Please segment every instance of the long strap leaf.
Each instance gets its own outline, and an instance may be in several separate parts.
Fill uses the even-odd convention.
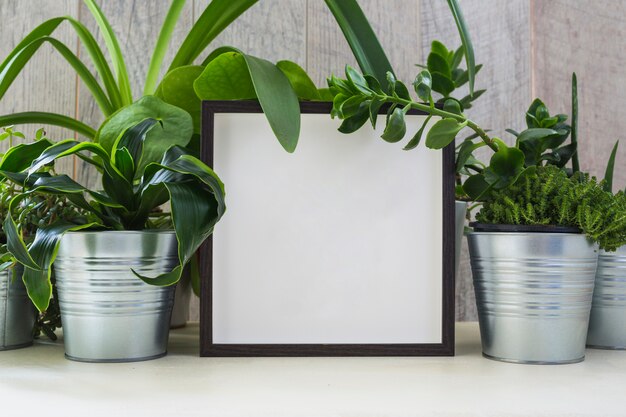
[[[461,39],[465,57],[468,75],[470,96],[473,96],[475,80],[476,69],[473,45],[472,44],[468,29],[460,7],[457,0],[448,0],[448,4],[458,29],[459,34]]]
[[[8,63],[12,61],[14,56],[35,40],[43,37],[50,36],[59,25],[65,21],[69,22],[76,32],[86,49],[92,60],[95,67],[96,71],[100,76],[105,87],[110,100],[114,107],[118,108],[122,105],[119,91],[115,79],[107,62],[98,44],[93,36],[85,26],[77,20],[69,16],[51,18],[44,22],[31,31],[9,54],[0,66],[0,72],[2,72]]]
[[[144,89],[144,95],[150,95],[154,94],[157,85],[159,73],[173,32],[181,12],[185,3],[185,0],[173,0],[167,15],[165,19],[155,46],[147,74]]]
[[[74,53],[61,42],[51,37],[45,36],[34,40],[12,56],[12,58],[4,67],[0,73],[0,99],[5,95],[8,89],[17,76],[39,48],[45,42],[50,43],[67,61],[74,69],[91,92],[96,101],[103,112],[106,116],[110,115],[113,111],[112,105],[99,84],[87,68]]]
[[[117,39],[108,21],[94,0],[84,0],[84,2],[90,10],[100,29],[108,49],[112,61],[114,65],[123,104],[126,105],[131,104],[133,101],[129,78],[123,55]]]
[[[191,29],[171,63],[168,72],[178,67],[192,64],[196,58],[200,55],[212,40],[237,18],[259,0],[213,0],[205,9]]]
[[[47,112],[33,112],[23,112],[4,115],[0,116],[0,126],[27,124],[47,124],[67,128],[80,134],[91,140],[93,140],[97,132],[91,127],[77,120],[67,116],[59,114]]]
[[[617,151],[618,149],[619,139],[615,144],[610,155],[605,172],[604,179],[604,184],[603,186],[605,191],[612,192],[613,184],[614,170]]]
[[[576,73],[572,73],[572,85],[571,98],[572,102],[571,127],[571,143],[575,146],[576,150],[572,156],[572,166],[573,172],[579,172],[580,170],[578,147],[578,99],[577,78]]]
[[[356,0],[324,0],[334,16],[344,35],[363,73],[371,75],[382,81],[386,79],[387,72],[393,72],[392,67],[379,41],[362,10]]]

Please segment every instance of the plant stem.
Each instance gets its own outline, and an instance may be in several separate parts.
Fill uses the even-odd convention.
[[[419,103],[393,96],[375,94],[374,96],[378,99],[393,103],[411,107],[412,108],[423,111],[429,114],[443,118],[452,118],[460,122],[466,122],[468,127],[472,129],[483,141],[488,146],[495,152],[498,148],[494,141],[487,134],[487,133],[474,122],[462,115],[449,112],[425,104]]]

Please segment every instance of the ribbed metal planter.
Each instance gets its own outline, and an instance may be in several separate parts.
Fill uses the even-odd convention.
[[[509,362],[539,364],[559,364],[581,362],[584,358],[585,346],[597,261],[597,249],[581,233],[473,232],[468,235],[469,248],[475,288],[483,352],[485,357]]]
[[[21,278],[23,269],[17,265],[14,269],[10,269],[0,272],[0,350],[4,350],[15,349],[30,346],[33,342],[33,328],[36,318],[36,311],[27,294],[26,289]]]
[[[465,225],[465,220],[467,209],[467,203],[463,201],[455,201],[455,277],[459,278],[458,277],[458,273],[460,264],[462,241]]]
[[[124,362],[154,359],[166,355],[171,312],[175,287],[159,287],[146,284],[131,272],[131,268],[143,275],[154,276],[171,270],[177,263],[177,241],[174,233],[169,231],[102,231],[68,233],[62,239],[54,265],[63,329],[66,357],[73,360],[92,362]]]
[[[589,329],[587,339],[587,345],[592,348],[615,349],[626,349],[626,247],[621,247],[615,252],[607,252],[601,251],[598,260],[598,264]]]

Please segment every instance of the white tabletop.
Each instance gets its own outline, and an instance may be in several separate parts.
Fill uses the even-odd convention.
[[[433,358],[198,358],[198,325],[189,325],[186,329],[171,331],[169,356],[152,361],[122,364],[88,364],[64,360],[62,343],[38,342],[31,348],[0,352],[0,417],[43,415],[93,417],[102,416],[247,416],[312,416],[378,417],[387,416],[482,416],[603,416],[626,416],[626,351],[588,350],[586,360],[578,364],[553,366],[520,365],[503,363],[485,359],[481,356],[477,323],[459,323],[457,327],[457,356]]]

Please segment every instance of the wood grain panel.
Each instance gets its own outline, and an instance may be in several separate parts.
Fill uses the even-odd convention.
[[[626,105],[626,96],[623,92],[626,87],[626,3],[606,0],[580,0],[575,2],[559,1],[533,1],[534,28],[534,93],[544,99],[549,108],[570,114],[570,78],[573,71],[577,72],[579,92],[579,154],[582,169],[602,178],[611,149],[618,138],[622,140],[618,153],[614,181],[615,189],[623,189],[626,184],[626,134],[626,120],[621,114]]]
[[[151,56],[163,21],[169,8],[170,2],[166,0],[152,1],[148,2],[140,0],[108,0],[99,2],[102,10],[116,34],[121,47],[128,70],[133,96],[135,100],[142,96],[145,79]],[[79,86],[78,101],[78,118],[84,122],[97,129],[104,119],[102,113],[86,88]],[[181,13],[163,64],[166,69],[187,32],[191,26],[193,7],[192,1],[188,3]],[[80,6],[80,18],[92,32],[108,57],[102,37],[97,25],[87,7],[81,1]],[[78,181],[87,186],[94,186],[97,182],[98,178],[93,169],[82,161],[78,159],[76,176]],[[85,49],[81,46],[80,50],[81,56],[87,56]]]
[[[50,44],[44,44],[39,50],[14,82],[0,102],[0,114],[5,114],[23,111],[48,111],[73,116],[75,107],[76,75],[65,59]],[[2,23],[0,27],[0,59],[4,59],[19,42],[40,23],[53,17],[77,14],[77,0],[59,0],[52,2],[44,0],[31,0],[27,2],[17,1],[0,1],[0,16]],[[23,125],[16,128],[26,133],[28,142],[39,127],[44,127],[49,137],[53,139],[62,139],[73,137],[73,133],[68,130],[53,126]],[[76,45],[76,37],[69,25],[65,24],[55,30],[53,37],[65,43],[71,50]],[[72,174],[73,162],[70,157],[57,163],[57,171]],[[0,143],[0,149],[6,150],[8,143]]]
[[[361,0],[359,2],[386,52],[397,76],[410,83],[416,75],[415,65],[421,57],[420,46],[421,33],[419,26],[419,0],[397,0],[391,1],[369,0]],[[321,86],[326,86],[326,78],[333,74],[343,76],[346,63],[357,68],[354,57],[339,27],[324,2],[320,0],[309,0],[307,11],[307,70],[315,83]]]
[[[512,137],[503,131],[507,128],[522,129],[524,125],[524,113],[531,101],[530,7],[527,0],[518,0],[506,2],[497,0],[464,0],[459,2],[463,9],[475,49],[476,62],[486,64],[477,76],[476,89],[487,88],[486,92],[467,113],[482,127],[492,129],[494,135],[504,138],[507,142],[512,143]],[[442,40],[450,48],[459,46],[460,42],[457,30],[446,2],[438,0],[421,0],[421,25],[422,31],[421,62],[425,62],[433,39]],[[461,263],[456,285],[457,291],[457,320],[464,321],[477,319],[471,271],[467,249],[467,244],[464,238],[461,255]],[[480,155],[484,160],[490,157],[490,152],[484,152]],[[467,93],[465,88],[459,97]]]

